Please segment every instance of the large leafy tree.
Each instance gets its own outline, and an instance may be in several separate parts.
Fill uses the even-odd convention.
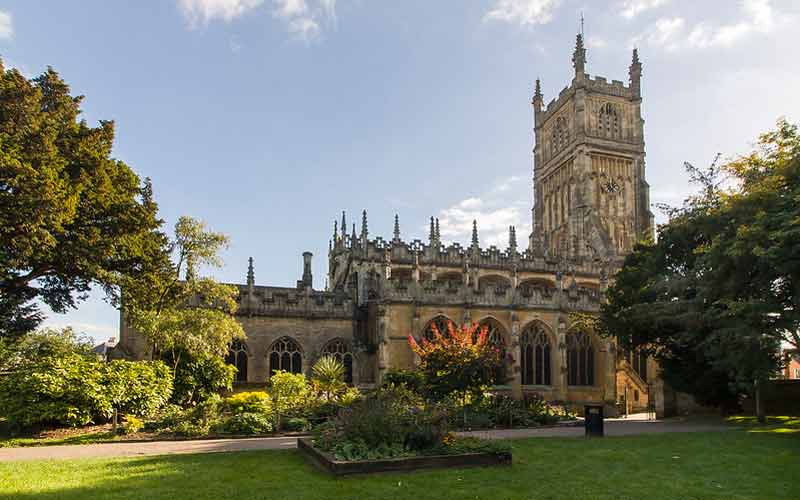
[[[798,332],[800,325],[800,143],[796,126],[780,120],[776,130],[762,135],[757,148],[751,153],[722,165],[699,169],[687,164],[691,177],[702,188],[679,208],[668,209],[669,222],[659,228],[657,241],[641,242],[627,258],[608,293],[608,303],[603,307],[600,326],[608,334],[617,336],[625,348],[638,347],[655,356],[661,366],[664,379],[676,389],[692,394],[702,403],[733,407],[742,393],[751,392],[779,366],[778,350],[782,341],[799,345]]]
[[[242,326],[235,318],[238,291],[236,287],[219,283],[210,277],[198,277],[198,267],[217,266],[221,264],[219,253],[229,243],[226,236],[208,230],[203,223],[188,217],[181,217],[175,226],[174,238],[170,245],[170,253],[176,259],[167,273],[144,275],[142,280],[132,280],[125,289],[124,315],[131,326],[146,337],[156,358],[162,359],[172,367],[175,378],[175,401],[182,403],[188,403],[218,390],[230,387],[236,369],[225,364],[223,359],[233,341],[245,338]]]
[[[72,96],[68,86],[52,68],[30,81],[14,69],[6,70],[0,61],[0,336],[18,337],[34,328],[43,318],[35,301],[39,300],[60,313],[76,306],[93,284],[104,286],[112,301],[117,303],[119,286],[126,277],[143,274],[166,265],[165,242],[149,182],[144,182],[124,163],[111,157],[114,135],[114,122],[103,120],[96,128],[79,119],[82,96]]]

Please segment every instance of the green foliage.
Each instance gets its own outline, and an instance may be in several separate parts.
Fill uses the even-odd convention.
[[[249,413],[257,413],[267,415],[271,413],[272,402],[267,393],[262,391],[256,391],[252,392],[242,392],[234,394],[225,399],[225,403],[226,409],[234,414]]]
[[[377,391],[341,410],[335,418],[318,428],[314,444],[322,449],[343,456],[355,456],[365,450],[392,450],[403,453],[431,448],[441,444],[447,430],[447,415],[442,409],[434,405],[425,405],[421,399],[403,388],[385,388]]]
[[[488,328],[477,325],[457,327],[448,322],[448,332],[439,332],[435,325],[432,325],[434,340],[423,339],[418,343],[411,335],[407,338],[412,349],[420,358],[420,370],[425,381],[425,392],[434,399],[441,400],[456,393],[463,399],[478,397],[483,393],[484,389],[494,383],[495,373],[501,362],[499,350],[490,343],[488,336]]]
[[[175,378],[175,403],[188,404],[231,386],[235,370],[224,364],[223,359],[233,341],[244,339],[244,331],[235,317],[238,291],[235,286],[220,284],[210,278],[197,277],[195,265],[220,265],[219,252],[228,245],[225,235],[208,231],[203,223],[187,217],[181,217],[175,226],[174,238],[169,245],[171,253],[175,255],[176,262],[170,265],[169,272],[162,273],[158,278],[131,282],[126,290],[126,314],[131,326],[146,337],[156,356],[171,365]]]
[[[171,429],[174,433],[190,436],[200,436],[207,435],[213,430],[222,427],[222,416],[223,400],[219,395],[213,394],[193,407],[187,409],[179,415],[175,424]]]
[[[116,360],[102,366],[105,372],[105,391],[112,406],[122,413],[132,416],[147,417],[151,416],[168,402],[172,393],[173,387],[172,373],[166,365],[160,361],[143,361],[133,362]]]
[[[27,334],[12,344],[8,344],[2,362],[3,369],[8,371],[0,378],[0,413],[18,428],[43,424],[77,426],[108,419],[115,407],[123,413],[141,416],[151,415],[166,402],[172,390],[171,375],[167,367],[159,362],[135,362],[117,361],[107,364],[99,361],[84,342],[69,329],[60,331],[46,330]]]
[[[226,419],[223,427],[223,431],[230,434],[248,435],[265,434],[272,432],[273,429],[272,422],[268,415],[260,412],[256,413],[252,412],[237,413]]]
[[[217,356],[203,356],[195,357],[183,354],[177,364],[173,363],[172,353],[167,353],[162,357],[175,368],[174,390],[171,398],[173,402],[184,405],[189,405],[195,402],[203,400],[222,391],[231,390],[235,374],[235,367],[228,364],[221,358]]]
[[[80,119],[82,96],[71,96],[69,87],[52,68],[30,81],[14,69],[6,70],[0,62],[0,337],[16,338],[34,329],[42,319],[38,300],[59,314],[75,307],[94,283],[101,286],[115,304],[119,304],[119,289],[131,277],[157,273],[168,265],[165,241],[149,181],[143,182],[126,164],[111,157],[114,137],[114,122],[103,121],[95,128]]]
[[[776,130],[763,135],[755,152],[723,165],[701,170],[688,165],[690,175],[701,187],[700,193],[686,200],[682,208],[669,210],[670,222],[660,227],[657,241],[644,241],[629,255],[608,292],[608,302],[602,309],[601,328],[608,335],[616,335],[624,348],[639,348],[657,359],[666,382],[676,389],[693,395],[700,403],[735,408],[741,394],[753,391],[754,381],[767,379],[779,366],[778,349],[781,342],[800,343],[800,264],[796,258],[800,247],[800,139],[796,126],[780,121]]]
[[[331,400],[335,398],[337,394],[345,390],[347,386],[344,381],[344,366],[341,361],[332,356],[323,356],[312,367],[313,382],[320,392],[325,400]]]
[[[300,432],[309,430],[311,426],[308,419],[301,417],[293,417],[288,419],[283,423],[283,427],[286,431],[293,432]]]
[[[416,370],[393,369],[388,371],[383,375],[382,384],[384,386],[403,386],[413,392],[421,394],[424,390],[425,381],[423,372]]]
[[[137,417],[132,415],[125,416],[125,420],[122,426],[122,432],[127,435],[136,433],[140,431],[144,428],[144,424],[142,420]]]
[[[278,370],[270,379],[270,388],[269,393],[271,397],[274,414],[276,430],[280,430],[280,425],[284,416],[293,411],[297,411],[308,404],[312,395],[308,382],[303,374],[295,374],[281,370]]]

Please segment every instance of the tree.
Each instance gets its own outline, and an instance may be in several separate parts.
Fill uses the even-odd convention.
[[[82,96],[71,96],[69,87],[52,68],[30,81],[14,69],[6,70],[0,61],[0,336],[17,337],[35,328],[43,318],[36,301],[40,301],[56,312],[63,313],[85,298],[92,285],[104,287],[112,303],[118,305],[120,285],[126,277],[145,274],[166,264],[165,241],[149,181],[142,181],[126,164],[111,157],[114,135],[114,122],[103,120],[96,128],[79,119]]]
[[[168,271],[159,275],[147,275],[143,281],[131,281],[125,292],[125,309],[127,321],[149,341],[154,356],[169,363],[175,376],[175,401],[189,403],[215,390],[230,387],[234,371],[222,361],[233,340],[244,340],[244,331],[235,317],[238,291],[234,286],[221,284],[210,278],[197,277],[196,266],[219,266],[221,262],[218,253],[229,241],[224,235],[208,231],[203,223],[188,217],[181,217],[175,226],[175,236],[169,247],[176,260]]]
[[[725,164],[702,169],[686,164],[693,181],[701,186],[700,192],[686,200],[681,208],[668,209],[669,222],[659,228],[657,241],[642,241],[629,256],[608,291],[608,302],[602,309],[600,324],[605,333],[617,336],[624,348],[638,347],[653,355],[660,363],[664,379],[676,389],[693,394],[700,403],[734,407],[741,394],[753,391],[779,367],[778,353],[781,342],[787,341],[797,346],[800,323],[800,198],[800,140],[796,126],[780,121],[776,130],[762,135],[756,151]]]
[[[464,402],[470,396],[479,397],[485,388],[494,382],[494,375],[501,362],[499,350],[490,343],[487,326],[481,327],[477,324],[455,328],[452,323],[448,321],[448,332],[440,332],[435,324],[430,324],[434,339],[430,340],[423,338],[419,343],[409,334],[408,341],[412,349],[420,358],[420,368],[426,382],[426,390],[433,399],[441,399],[457,393]]]

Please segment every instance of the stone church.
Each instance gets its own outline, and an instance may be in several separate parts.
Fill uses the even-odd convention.
[[[505,353],[504,384],[495,388],[518,397],[530,392],[575,408],[589,402],[605,404],[607,414],[615,414],[620,400],[637,410],[653,403],[663,415],[665,390],[653,363],[640,355],[618,351],[613,340],[572,330],[570,312],[597,313],[609,280],[637,239],[653,230],[653,217],[649,207],[649,187],[645,179],[645,149],[641,103],[642,65],[634,49],[627,83],[587,74],[583,37],[578,34],[573,55],[574,79],[546,105],[538,79],[532,101],[534,123],[532,232],[526,249],[519,247],[515,227],[509,227],[507,248],[481,247],[478,225],[474,222],[470,245],[442,244],[438,220],[431,218],[428,240],[404,240],[396,215],[392,239],[370,236],[366,211],[362,214],[359,227],[349,226],[345,212],[334,224],[328,255],[328,278],[325,290],[315,289],[311,269],[312,253],[303,253],[303,273],[295,288],[257,285],[251,257],[245,284],[240,284],[238,315],[248,339],[233,346],[228,360],[238,367],[238,383],[264,383],[276,369],[307,373],[320,356],[335,355],[345,363],[347,382],[360,386],[378,384],[387,370],[413,367],[418,361],[406,341],[409,334],[418,338],[430,335],[432,325],[475,323],[488,326],[491,340]],[[120,340],[129,350],[143,352],[143,341],[122,322]]]

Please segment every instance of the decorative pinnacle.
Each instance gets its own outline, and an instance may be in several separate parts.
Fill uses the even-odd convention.
[[[333,240],[336,241],[338,240],[338,221],[334,220],[334,225]]]
[[[478,233],[477,226],[477,222],[474,218],[473,222],[472,235],[472,244],[474,247],[478,247],[479,245]]]
[[[435,220],[433,216],[430,217],[430,221],[429,240],[431,245],[433,245],[435,241],[435,224],[434,220]]]
[[[394,221],[394,226],[393,239],[396,243],[400,241],[400,238],[399,215],[395,214]]]
[[[357,239],[357,236],[355,223],[353,223],[352,226],[351,245],[351,247],[355,248],[356,243]]]
[[[440,243],[440,231],[439,220],[437,217],[435,220],[435,238],[437,243]]]
[[[248,262],[247,281],[247,285],[254,285],[255,281],[254,280],[254,261],[252,257],[249,257]]]
[[[542,99],[543,97],[542,91],[541,88],[541,82],[539,78],[537,78],[535,84],[535,88],[534,99]]]
[[[576,44],[574,53],[572,59],[576,74],[581,74],[585,72],[586,56],[586,50],[584,46],[583,40],[583,36],[579,33],[576,37]]]
[[[361,231],[364,242],[366,242],[368,234],[367,215],[367,214],[366,210],[363,210],[362,215],[362,224]]]
[[[638,52],[638,48],[633,48],[632,61],[632,65],[636,65],[640,64],[639,56]]]
[[[516,252],[517,246],[515,227],[512,225],[513,226],[509,226],[509,247],[512,251]]]
[[[342,217],[341,228],[343,240],[346,235],[346,228],[347,228],[345,211],[343,209],[342,213]]]

